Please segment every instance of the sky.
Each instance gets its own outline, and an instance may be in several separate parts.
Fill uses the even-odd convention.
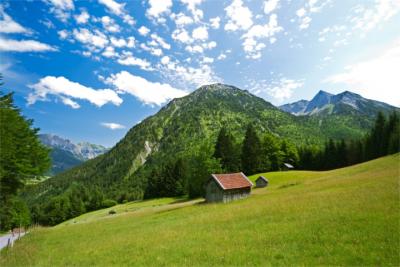
[[[34,126],[40,128],[40,132],[56,134],[76,142],[86,141],[110,147],[119,141],[131,127],[156,112],[173,98],[185,96],[202,85],[219,82],[245,89],[277,106],[302,99],[310,99],[321,89],[335,94],[347,90],[400,107],[400,0],[295,0],[261,0],[257,1],[235,0],[153,0],[145,1],[95,0],[83,1],[61,0],[9,1],[5,0],[0,3],[0,72],[3,76],[2,92],[14,92],[15,101],[26,117],[34,119]]]

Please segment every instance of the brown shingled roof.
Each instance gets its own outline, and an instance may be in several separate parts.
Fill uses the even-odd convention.
[[[224,190],[235,189],[251,187],[253,186],[252,182],[242,173],[231,173],[227,174],[212,174],[212,176],[215,180]]]

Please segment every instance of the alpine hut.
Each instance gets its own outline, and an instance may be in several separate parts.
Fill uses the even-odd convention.
[[[259,188],[265,187],[268,186],[269,182],[268,179],[263,176],[260,176],[256,179],[255,183],[256,181],[256,187]]]
[[[239,199],[245,198],[249,196],[253,185],[251,181],[241,172],[240,173],[218,174],[212,174],[210,178],[206,184],[206,201],[209,202],[224,202],[224,203]]]

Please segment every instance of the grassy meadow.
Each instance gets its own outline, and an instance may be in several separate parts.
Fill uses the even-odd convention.
[[[264,175],[270,180],[270,187],[253,190],[250,198],[226,204],[204,204],[201,199],[189,201],[181,199],[167,198],[122,204],[108,209],[88,213],[51,228],[37,228],[16,243],[13,248],[0,251],[0,266],[130,266],[134,265],[143,266],[215,266],[294,265],[298,266],[321,265],[394,266],[400,266],[400,236],[399,171],[400,155],[399,154],[337,170],[321,172],[296,171],[268,173]],[[112,209],[118,212],[112,216],[107,213]],[[252,176],[253,181],[258,177]]]

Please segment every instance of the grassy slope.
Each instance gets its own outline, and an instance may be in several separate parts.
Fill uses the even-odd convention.
[[[18,266],[35,265],[39,266],[94,265],[228,265],[361,265],[396,266],[400,265],[399,252],[399,166],[400,156],[396,155],[347,168],[325,172],[306,172],[298,171],[265,174],[270,180],[270,188],[255,189],[250,198],[227,204],[201,204],[197,201],[172,203],[175,199],[162,199],[127,204],[114,207],[118,214],[109,217],[106,210],[90,213],[53,228],[37,229],[15,244],[14,249],[1,252],[0,266]]]

